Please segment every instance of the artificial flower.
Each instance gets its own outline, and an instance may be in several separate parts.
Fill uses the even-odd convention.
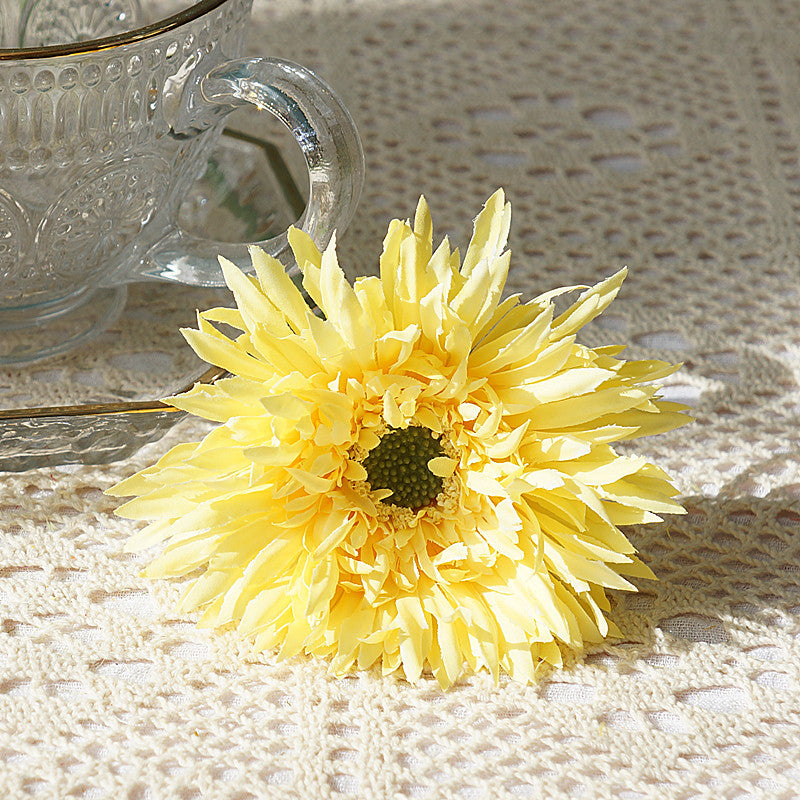
[[[586,291],[565,312],[555,315],[553,299],[571,289],[559,289],[523,303],[518,295],[501,298],[509,266],[510,207],[498,190],[477,217],[463,263],[445,238],[434,251],[431,218],[423,197],[413,221],[391,221],[380,260],[380,275],[347,281],[337,261],[335,240],[321,253],[305,233],[291,229],[290,242],[316,313],[279,262],[252,247],[253,278],[219,259],[238,308],[214,308],[198,314],[198,328],[182,331],[199,356],[233,375],[169,399],[173,406],[219,423],[201,442],[178,444],[154,465],[115,486],[114,495],[137,495],[119,509],[120,516],[151,521],[130,541],[130,549],[164,546],[144,574],[161,578],[192,575],[179,610],[201,610],[200,625],[236,628],[262,649],[326,657],[334,674],[375,666],[417,682],[426,666],[445,688],[469,670],[505,671],[521,682],[533,680],[541,664],[561,665],[563,648],[579,649],[613,633],[606,590],[636,590],[629,577],[654,577],[618,526],[651,522],[682,510],[665,473],[641,457],[617,455],[611,443],[674,428],[686,421],[681,406],[658,399],[656,383],[677,368],[660,360],[625,361],[618,346],[590,348],[576,342],[576,331],[604,310],[618,293],[625,269]]]

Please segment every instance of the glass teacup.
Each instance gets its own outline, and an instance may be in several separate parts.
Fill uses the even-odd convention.
[[[350,222],[363,182],[363,154],[353,122],[342,103],[324,82],[300,65],[272,58],[242,58],[251,0],[0,0],[0,364],[19,363],[61,352],[90,338],[105,327],[124,302],[125,283],[143,280],[164,280],[206,286],[222,285],[217,255],[248,266],[246,245],[210,241],[181,230],[176,221],[180,204],[204,167],[222,131],[226,116],[236,107],[251,104],[276,116],[290,129],[302,149],[309,172],[309,200],[299,224],[321,245]],[[291,266],[286,234],[255,243]]]

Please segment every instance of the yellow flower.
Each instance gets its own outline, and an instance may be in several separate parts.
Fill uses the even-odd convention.
[[[303,652],[328,658],[335,675],[380,664],[385,675],[401,670],[409,681],[417,681],[426,664],[445,688],[468,668],[530,681],[541,663],[561,664],[562,650],[601,640],[616,629],[607,619],[606,588],[636,590],[626,577],[654,577],[617,526],[660,520],[657,514],[682,512],[665,473],[642,458],[617,456],[610,443],[671,429],[687,421],[680,406],[657,399],[655,382],[676,368],[662,361],[624,361],[618,347],[589,348],[576,343],[575,332],[609,305],[623,283],[624,270],[583,293],[570,309],[554,317],[553,300],[564,288],[522,304],[518,295],[501,300],[511,254],[505,250],[511,209],[498,190],[479,215],[462,264],[446,239],[433,252],[431,217],[422,198],[413,222],[391,222],[380,261],[380,275],[347,282],[337,262],[334,242],[321,254],[306,234],[292,229],[289,239],[303,274],[303,287],[325,316],[316,316],[279,263],[253,247],[253,279],[220,259],[238,308],[200,312],[198,328],[183,333],[199,355],[234,376],[169,399],[170,404],[219,423],[201,442],[177,445],[156,464],[114,487],[115,495],[139,495],[118,509],[121,516],[152,521],[130,541],[130,549],[166,545],[144,574],[154,577],[183,576],[200,569],[181,600],[181,611],[200,609],[202,626],[231,626],[285,657]],[[233,339],[221,332],[220,323],[242,332]]]

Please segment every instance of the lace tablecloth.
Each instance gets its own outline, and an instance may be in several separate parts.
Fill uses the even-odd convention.
[[[373,272],[388,218],[410,215],[421,191],[430,203],[439,233],[466,244],[475,210],[497,186],[505,187],[513,206],[511,288],[531,295],[561,284],[594,282],[628,263],[631,274],[611,310],[583,337],[587,344],[629,343],[628,357],[657,356],[686,363],[664,392],[693,406],[695,424],[633,447],[672,473],[690,513],[630,535],[661,581],[643,583],[640,595],[616,594],[614,616],[625,638],[588,651],[532,687],[476,676],[443,693],[432,678],[415,687],[368,672],[341,681],[327,677],[324,663],[300,658],[282,664],[229,633],[202,632],[171,610],[182,587],[138,578],[141,560],[122,551],[136,524],[117,519],[103,489],[152,461],[172,443],[201,434],[198,423],[186,422],[129,461],[110,466],[47,469],[0,477],[0,791],[3,797],[246,800],[269,798],[460,798],[779,799],[800,798],[800,333],[800,59],[800,5],[786,0],[546,0],[396,0],[262,0],[256,4],[249,48],[303,62],[331,82],[347,102],[363,136],[369,173],[360,209],[339,250],[354,272]],[[37,391],[58,395],[66,373],[50,374],[45,362]],[[145,325],[140,349],[173,358]],[[30,390],[30,377],[5,371],[2,386]],[[98,367],[76,362],[78,377]]]

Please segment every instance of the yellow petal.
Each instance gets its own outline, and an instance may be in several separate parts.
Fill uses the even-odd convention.
[[[436,457],[431,459],[427,463],[427,467],[433,475],[443,478],[450,477],[454,472],[457,466],[457,460],[447,457]]]
[[[465,256],[461,272],[465,277],[469,276],[477,264],[482,261],[492,261],[499,256],[506,244],[511,222],[511,207],[509,203],[505,203],[505,196],[502,189],[498,189],[487,201],[481,212],[474,221],[473,235]]]
[[[248,329],[252,330],[256,324],[262,325],[267,324],[276,328],[286,327],[283,316],[278,310],[260,290],[251,278],[246,275],[234,264],[220,255],[219,260],[226,283],[233,293],[238,310]]]
[[[267,380],[273,376],[273,370],[261,361],[248,354],[231,342],[223,337],[197,330],[184,328],[180,331],[194,351],[204,360],[238,375],[255,380]]]
[[[328,323],[337,330],[346,342],[352,347],[372,339],[375,333],[369,325],[355,293],[345,277],[338,263],[335,248],[335,236],[322,255],[320,278],[320,289],[321,307],[328,318]]]
[[[308,264],[319,268],[321,263],[321,253],[308,233],[294,226],[290,226],[287,233],[288,239],[298,265],[302,266]]]
[[[553,324],[552,336],[560,338],[574,333],[605,310],[617,295],[622,283],[627,275],[627,268],[623,268],[615,274],[583,293],[575,304],[556,319]]]
[[[301,331],[307,327],[307,318],[310,314],[310,310],[302,295],[295,284],[286,272],[286,268],[276,259],[270,256],[258,247],[250,246],[249,251],[253,265],[264,293],[282,314],[295,331]]]
[[[400,256],[400,249],[402,241],[409,233],[408,226],[399,220],[391,220],[383,245],[383,251],[380,258],[380,277],[383,288],[384,297],[387,308],[394,316],[396,291],[395,283],[396,277],[396,266],[399,262]]]
[[[309,588],[308,597],[305,613],[307,617],[313,617],[322,612],[325,606],[329,604],[335,593],[339,576],[339,571],[335,558],[326,558],[318,564],[313,573]]]

